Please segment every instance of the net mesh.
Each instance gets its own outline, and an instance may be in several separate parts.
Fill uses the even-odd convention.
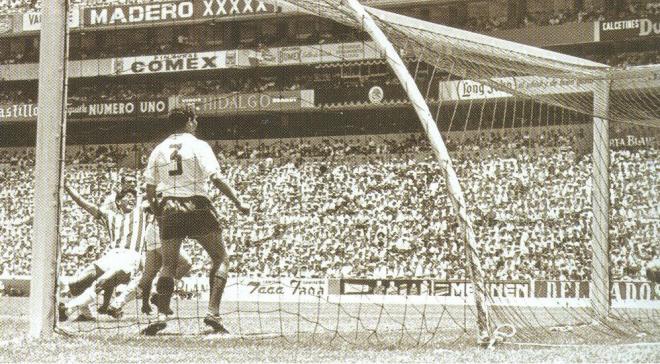
[[[489,37],[372,8],[366,9],[393,45],[402,53],[418,59],[457,78],[475,80],[501,91],[522,97],[527,97],[547,104],[559,106],[592,116],[599,105],[594,105],[592,92],[613,91],[609,114],[595,115],[618,121],[656,125],[659,111],[654,106],[658,101],[657,86],[658,70],[656,66],[640,67],[634,70],[623,70],[565,55]],[[358,29],[364,26],[352,10],[341,1],[288,1],[302,11],[339,22]],[[545,92],[541,94],[534,91],[534,84],[552,86],[561,85],[562,92]],[[510,79],[517,76],[523,79]]]
[[[406,59],[408,69],[424,95],[445,138],[474,226],[491,323],[497,334],[512,343],[571,344],[658,340],[658,286],[644,278],[647,263],[658,257],[657,163],[658,67],[617,69],[558,54],[542,51],[368,8],[378,26]],[[477,331],[476,312],[461,231],[441,169],[419,127],[414,133],[358,135],[348,128],[343,132],[316,138],[218,142],[215,151],[232,157],[222,160],[222,169],[244,197],[259,202],[252,217],[243,217],[225,200],[214,203],[226,222],[222,234],[231,256],[230,277],[220,310],[228,329],[239,337],[294,342],[370,345],[439,345],[454,348],[473,343]],[[592,259],[592,147],[595,137],[611,140],[609,260],[595,263],[612,266],[612,311],[607,319],[593,313],[590,298]],[[197,243],[186,242],[183,248],[193,257],[191,276],[182,279],[173,308],[176,314],[166,333],[196,335],[205,332],[203,320],[208,299],[208,261]],[[130,301],[121,318],[59,324],[60,328],[85,333],[134,333],[150,323],[150,316],[141,314],[139,301]],[[362,24],[341,1],[289,1],[300,10],[362,30]],[[381,107],[411,103],[397,82]],[[610,120],[609,135],[593,135],[593,116]],[[83,195],[99,201],[112,187],[92,186]],[[77,207],[65,206],[64,226],[74,230]],[[102,173],[72,166],[69,172],[83,179]],[[594,93],[610,90],[609,104],[594,104]],[[274,152],[292,149],[302,155],[286,158]],[[103,227],[98,227],[82,233],[103,237]],[[237,143],[247,153],[255,156],[245,160],[236,150]],[[364,41],[363,49],[378,49],[373,42]],[[348,109],[350,105],[327,105],[327,109]],[[69,265],[65,251],[62,262],[73,271],[79,268]]]

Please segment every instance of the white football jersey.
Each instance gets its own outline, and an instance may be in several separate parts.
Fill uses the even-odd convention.
[[[162,193],[163,197],[184,197],[201,196],[209,198],[208,183],[209,177],[220,169],[217,159],[210,146],[205,142],[188,133],[173,134],[156,147],[151,154],[144,175],[146,183],[157,186],[157,192]]]

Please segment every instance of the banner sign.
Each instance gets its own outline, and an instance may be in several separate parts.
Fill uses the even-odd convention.
[[[461,80],[444,82],[440,82],[440,99],[448,101],[476,100],[513,97],[510,93],[501,90],[511,89],[526,95],[545,95],[571,93],[584,93],[592,91],[593,80],[566,79],[537,76],[524,76],[522,77],[516,77],[496,78],[489,81],[494,87],[488,84],[473,80]],[[499,84],[502,88],[497,87]]]
[[[77,105],[69,105],[67,110],[69,117],[76,118],[110,117],[127,116],[151,116],[168,114],[169,108],[169,104],[168,99],[157,99],[153,100],[142,100],[123,102],[84,103]]]
[[[119,75],[142,74],[208,70],[214,70],[227,68],[226,59],[227,51],[212,51],[210,52],[184,53],[178,54],[158,55],[117,58],[113,59],[112,66],[112,73]]]
[[[246,301],[278,301],[282,300],[295,302],[302,301],[310,301],[315,302],[327,295],[327,280],[323,279],[306,279],[284,278],[263,279],[237,278],[234,282],[228,282],[228,296],[235,294],[238,299]],[[231,283],[236,285],[232,287]]]
[[[115,117],[134,116],[154,116],[167,114],[169,110],[169,104],[168,99],[155,99],[153,100],[141,100],[122,102],[112,102],[92,103],[72,104],[68,106],[67,114],[71,119],[82,118]],[[38,106],[35,104],[20,104],[18,105],[0,105],[0,121],[35,121],[38,115]]]
[[[340,295],[394,295],[417,296],[423,295],[458,298],[469,298],[473,296],[473,290],[472,283],[463,281],[441,281],[429,279],[342,279],[340,283]],[[491,282],[486,284],[486,292],[491,298],[532,299],[589,299],[589,281],[502,281],[500,282]],[[660,301],[660,285],[650,282],[615,282],[612,284],[611,295],[613,301]]]
[[[38,113],[38,107],[34,104],[24,104],[10,105],[4,104],[6,105],[0,105],[0,121],[29,121],[36,120]]]
[[[22,14],[22,31],[40,31],[41,27],[41,11],[30,11]],[[73,6],[70,10],[68,20],[68,24],[70,28],[76,28],[80,26],[80,14],[78,6]]]
[[[607,20],[598,22],[598,33],[596,36],[596,41],[617,41],[638,38],[651,37],[660,35],[660,17],[653,17],[651,18],[642,18],[622,20],[615,20],[611,21]]]
[[[84,27],[110,26],[164,22],[174,22],[198,19],[212,19],[282,12],[282,7],[277,8],[273,5],[262,0],[186,0],[182,1],[175,1],[126,5],[115,5],[84,8]]]
[[[610,138],[610,147],[613,149],[647,149],[652,148],[658,146],[658,139],[654,136],[638,136],[629,134],[625,136],[620,137]]]
[[[239,62],[241,66],[271,66],[290,65],[313,64],[374,59],[379,59],[383,58],[378,49],[373,42],[354,42],[350,43],[344,43],[302,46],[267,48],[256,50],[239,50]]]
[[[256,93],[244,94],[236,93],[220,95],[208,95],[196,97],[179,97],[176,104],[194,104],[199,115],[215,115],[227,113],[261,111],[299,110],[305,108],[314,108],[314,90],[298,90],[296,91],[269,91],[261,93]]]
[[[227,283],[223,299],[229,301],[256,302],[317,302],[327,297],[328,293],[328,283],[327,279],[290,278],[268,278],[230,277]],[[179,289],[192,294],[208,295],[208,278],[194,277],[186,277],[179,284]]]

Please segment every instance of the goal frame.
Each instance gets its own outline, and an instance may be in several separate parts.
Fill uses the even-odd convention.
[[[40,109],[37,119],[37,132],[35,156],[34,212],[29,311],[29,335],[33,338],[46,338],[53,335],[56,323],[57,283],[59,270],[61,193],[64,168],[67,90],[68,28],[68,0],[42,0],[42,25],[40,46],[38,100]]]
[[[42,8],[44,12],[41,35],[39,77],[39,98],[40,110],[37,122],[37,133],[34,206],[34,231],[32,249],[32,270],[30,288],[30,336],[38,338],[51,336],[54,332],[56,315],[56,297],[60,243],[59,234],[65,143],[67,84],[68,27],[67,20],[68,5],[66,0],[43,0]],[[398,53],[369,13],[377,9],[363,7],[358,0],[346,0],[345,4],[353,10],[357,21],[362,25],[385,55],[388,63],[403,86],[427,134],[434,152],[444,172],[451,200],[461,222],[468,261],[468,267],[475,289],[475,302],[477,309],[477,322],[481,339],[490,337],[492,330],[487,308],[483,276],[476,251],[476,240],[461,188],[446,147],[433,117],[421,93]],[[608,125],[610,81],[601,81],[608,85],[594,89],[594,134],[593,145],[593,223],[592,234],[593,249],[591,291],[592,307],[598,316],[604,317],[609,314],[610,302],[609,241],[608,237],[609,199],[609,148]],[[580,60],[581,65],[589,67],[604,67],[603,65],[573,57],[569,58]],[[551,55],[555,53],[524,45],[524,49],[531,49]],[[396,15],[396,19],[410,21],[407,17]],[[501,40],[508,46],[518,44]],[[468,33],[457,30],[458,34]]]

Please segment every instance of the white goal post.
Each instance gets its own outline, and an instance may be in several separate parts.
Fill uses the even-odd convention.
[[[42,338],[52,336],[55,327],[57,278],[59,270],[58,261],[60,246],[61,191],[63,174],[67,88],[68,28],[67,20],[68,0],[42,0],[42,31],[41,29],[38,96],[39,108],[35,154],[36,161],[34,175],[34,209],[30,293],[29,314],[29,335],[34,338]]]
[[[379,26],[372,16],[377,17],[379,22],[392,27],[389,31],[404,33],[397,46],[404,48],[410,43],[420,41],[414,37],[424,33],[433,33],[439,35],[433,50],[436,55],[458,49],[483,56],[491,49],[498,49],[497,57],[524,65],[527,72],[538,69],[546,73],[536,77],[572,77],[576,79],[593,81],[591,92],[593,101],[577,105],[565,100],[526,94],[497,83],[487,70],[480,81],[524,97],[538,97],[541,102],[548,101],[561,105],[565,102],[567,108],[592,114],[594,118],[594,133],[592,157],[593,179],[592,210],[592,267],[591,296],[592,308],[596,317],[603,318],[609,314],[610,300],[609,244],[608,231],[609,205],[609,146],[608,133],[610,114],[610,79],[616,77],[607,65],[580,58],[425,21],[362,5],[358,0],[340,0],[313,1],[291,0],[286,1],[270,0],[272,4],[296,8],[302,12],[331,19],[366,31],[383,54],[399,80],[417,114],[444,173],[452,203],[457,212],[463,231],[469,271],[475,290],[475,302],[477,310],[477,324],[482,338],[491,336],[492,330],[487,309],[483,278],[472,224],[468,215],[463,194],[444,143],[424,98],[388,36]],[[422,51],[417,58],[423,61],[434,60]],[[452,44],[442,44],[443,40]]]
[[[326,1],[296,0],[287,4],[314,15],[322,15],[308,10],[317,3],[341,6],[343,20],[352,17],[352,25],[357,24],[370,35],[402,85],[426,132],[432,149],[443,171],[452,204],[458,216],[464,239],[468,271],[474,285],[477,322],[480,340],[491,339],[495,324],[489,316],[483,273],[476,248],[477,242],[461,187],[442,137],[426,102],[395,46],[398,46],[379,25],[389,21],[400,27],[437,31],[444,35],[450,31],[459,40],[472,37],[470,46],[488,43],[490,47],[501,47],[504,52],[516,47],[515,62],[525,62],[523,55],[527,51],[534,59],[525,71],[543,67],[570,75],[594,80],[592,113],[594,117],[593,159],[592,228],[592,270],[591,293],[592,307],[598,317],[608,316],[610,304],[608,223],[609,213],[609,150],[608,125],[609,115],[615,113],[610,106],[610,89],[617,90],[617,85],[607,66],[582,59],[451,28],[363,6],[358,0]],[[34,231],[32,249],[32,270],[30,292],[30,336],[35,337],[46,337],[52,334],[55,326],[56,300],[60,230],[61,191],[63,174],[67,84],[66,61],[68,57],[67,0],[43,0],[43,19],[40,52],[39,83],[39,100],[40,110],[38,118],[34,197]],[[277,0],[265,1],[277,4],[288,3]],[[329,14],[328,19],[340,21]]]
[[[485,302],[486,298],[483,273],[477,252],[475,235],[464,198],[463,192],[454,169],[446,146],[427,104],[414,79],[410,74],[405,64],[385,35],[378,27],[370,15],[366,12],[364,7],[356,0],[347,0],[347,4],[354,10],[355,16],[383,53],[389,65],[396,75],[409,98],[429,139],[431,147],[440,165],[444,175],[452,204],[457,214],[464,237],[465,250],[468,262],[467,266],[474,289],[474,293],[476,308],[477,323],[479,331],[479,340],[489,340],[491,333],[489,318]]]

